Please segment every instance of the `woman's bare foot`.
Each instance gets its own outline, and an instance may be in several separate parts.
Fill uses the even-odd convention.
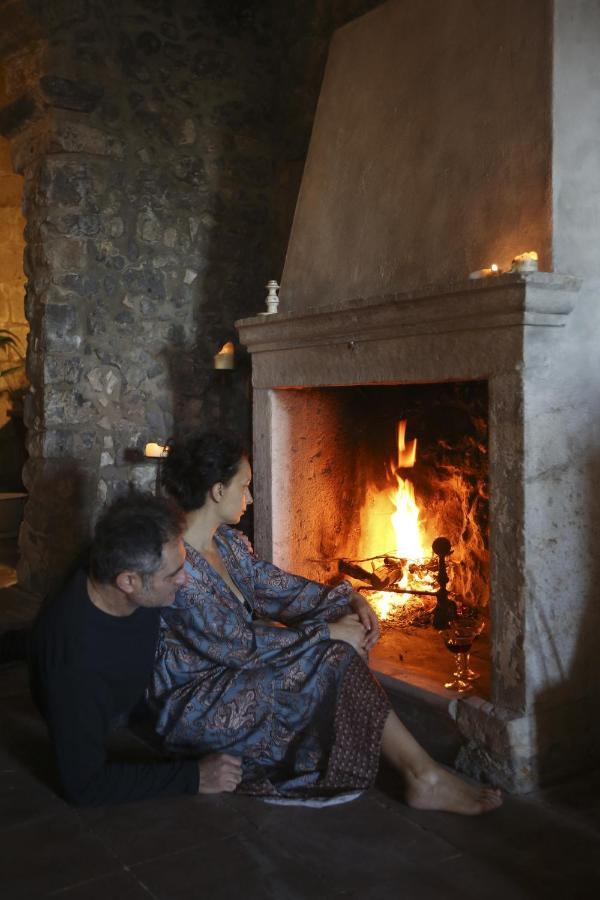
[[[417,775],[405,771],[406,785],[405,799],[408,805],[416,809],[445,811],[468,815],[476,815],[491,811],[502,804],[502,797],[498,790],[478,785],[473,785],[434,763]]]

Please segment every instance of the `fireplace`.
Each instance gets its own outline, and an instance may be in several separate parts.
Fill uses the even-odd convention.
[[[272,454],[278,462],[273,507],[274,556],[292,570],[318,581],[334,584],[344,577],[369,599],[382,622],[383,638],[372,659],[378,670],[396,675],[401,656],[408,674],[414,669],[421,679],[438,683],[450,664],[439,635],[432,626],[438,584],[439,559],[431,548],[437,536],[447,536],[453,548],[447,559],[451,599],[478,608],[487,619],[489,594],[488,547],[487,385],[486,381],[437,385],[365,385],[274,390],[273,395]],[[399,649],[397,629],[405,631],[413,626],[419,628],[408,651]],[[487,689],[487,677],[478,684],[479,693]]]
[[[360,523],[360,505],[354,492],[355,478],[348,464],[340,468],[339,459],[363,456],[362,442],[352,434],[355,416],[363,417],[367,430],[383,415],[388,421],[387,436],[407,409],[429,403],[460,409],[469,396],[474,419],[487,407],[487,418],[470,437],[477,442],[488,429],[481,495],[489,494],[489,505],[478,513],[482,523],[489,515],[489,551],[475,564],[481,568],[475,601],[489,604],[489,657],[491,673],[473,695],[451,708],[465,739],[461,763],[470,772],[483,772],[509,789],[526,790],[539,779],[539,751],[522,738],[533,729],[531,703],[548,666],[544,647],[531,642],[535,599],[553,583],[562,584],[564,563],[542,518],[535,515],[541,487],[535,448],[550,460],[558,445],[543,450],[531,429],[531,412],[553,419],[559,437],[568,413],[555,410],[540,363],[547,353],[560,358],[562,332],[575,303],[579,286],[575,278],[539,273],[467,282],[442,291],[433,290],[351,303],[327,309],[242,320],[237,327],[253,358],[254,420],[255,536],[257,550],[283,567],[328,580],[336,578],[339,555],[360,553],[360,544],[350,536]],[[384,659],[382,672],[406,679],[428,692],[442,673],[429,661],[429,676],[418,668],[406,672]],[[467,415],[459,425],[453,416],[456,444],[465,443]],[[377,454],[370,470],[384,461]],[[524,454],[526,440],[532,452]]]
[[[476,529],[467,553],[465,515],[433,516],[432,529],[452,539],[471,600],[489,610],[487,638],[480,641],[481,664],[490,670],[470,696],[444,695],[439,672],[426,652],[410,665],[422,629],[403,639],[407,653],[384,652],[371,663],[387,683],[406,685],[425,702],[443,696],[463,739],[457,765],[510,790],[523,791],[597,763],[600,756],[600,671],[595,637],[600,627],[598,544],[600,536],[600,497],[592,487],[600,477],[600,329],[599,198],[600,169],[590,148],[598,146],[596,106],[600,67],[597,49],[600,26],[595,4],[507,0],[505,4],[391,0],[334,35],[317,111],[282,279],[280,313],[239,321],[239,336],[252,355],[254,402],[255,539],[258,551],[283,566],[325,579],[340,577],[339,560],[370,557],[357,539],[364,501],[347,458],[362,465],[366,450],[356,430],[363,426],[386,445],[401,420],[425,454],[412,469],[416,496],[429,504],[447,463],[439,448],[464,453],[452,470],[468,470],[466,435],[480,448],[467,494],[476,508]],[[453,437],[429,434],[439,404],[452,404]],[[509,271],[513,257],[535,249],[542,272]],[[389,445],[365,462],[373,483],[390,451]]]

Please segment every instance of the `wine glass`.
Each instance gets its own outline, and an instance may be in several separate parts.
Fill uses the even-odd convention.
[[[469,668],[469,656],[473,642],[480,633],[483,627],[483,622],[475,609],[469,607],[466,612],[459,611],[456,616],[449,624],[443,633],[444,641],[447,649],[456,655],[456,667],[452,675],[452,679],[444,684],[444,688],[462,693],[472,690],[472,680],[480,676]]]
[[[459,605],[458,614],[461,623],[467,624],[473,629],[473,640],[483,632],[484,626],[484,620],[478,607],[464,604]],[[465,677],[470,681],[476,680],[481,677],[479,673],[470,668],[469,661],[469,654],[467,654]]]

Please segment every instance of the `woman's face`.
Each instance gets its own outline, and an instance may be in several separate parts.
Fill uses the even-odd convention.
[[[247,459],[242,458],[237,471],[229,483],[223,486],[219,498],[219,512],[223,522],[229,524],[238,524],[248,505],[253,503],[253,499],[249,488],[252,475],[250,464]]]

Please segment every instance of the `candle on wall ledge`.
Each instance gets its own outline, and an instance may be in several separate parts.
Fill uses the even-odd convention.
[[[228,370],[232,370],[234,367],[234,359],[235,357],[234,346],[232,342],[226,342],[219,351],[213,358],[214,360],[213,366],[215,369]]]
[[[145,445],[144,452],[144,456],[148,458],[161,458],[166,455],[167,451],[167,447],[154,442],[150,442]]]

